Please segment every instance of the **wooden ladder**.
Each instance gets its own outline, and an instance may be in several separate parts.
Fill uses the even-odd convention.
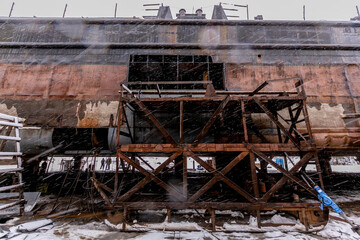
[[[24,126],[20,123],[25,121],[24,119],[17,117],[0,113],[0,174],[14,174],[14,179],[18,178],[12,182],[12,185],[6,185],[9,181],[5,181],[5,186],[0,186],[0,192],[12,192],[14,191],[20,193],[17,199],[12,197],[11,195],[2,197],[0,197],[0,201],[6,203],[1,205],[0,206],[0,210],[6,209],[18,205],[20,206],[19,211],[19,215],[22,215],[24,212],[24,206],[25,202],[24,197],[24,189],[23,191],[24,184],[22,180],[22,170],[23,172],[20,145],[21,137],[18,129]]]

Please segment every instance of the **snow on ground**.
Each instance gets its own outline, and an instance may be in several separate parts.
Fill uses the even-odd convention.
[[[236,221],[225,222],[222,226],[217,225],[217,232],[212,232],[202,227],[197,223],[186,221],[169,223],[166,219],[163,223],[153,224],[141,224],[136,222],[127,226],[128,232],[122,232],[122,224],[114,225],[106,221],[95,221],[84,223],[78,220],[59,220],[54,222],[44,219],[35,220],[20,223],[18,219],[14,219],[4,224],[0,224],[0,239],[25,240],[51,240],[66,239],[77,240],[106,239],[131,239],[136,240],[159,239],[186,239],[190,240],[205,239],[278,239],[288,240],[297,239],[313,240],[324,239],[328,240],[335,239],[348,239],[360,240],[360,235],[353,231],[350,225],[341,221],[330,219],[328,224],[324,227],[315,228],[310,230],[312,232],[306,232],[304,226],[297,220],[279,214],[275,214],[265,222],[270,223],[293,223],[297,225],[293,226],[263,227],[260,229],[256,227],[256,218],[251,217],[247,225],[236,223]],[[360,191],[336,191],[338,192],[329,194],[342,208],[351,220],[360,225],[360,210],[358,204],[360,200]],[[219,216],[226,214],[241,217],[237,211],[218,211]],[[331,215],[339,217],[336,213],[331,212]]]

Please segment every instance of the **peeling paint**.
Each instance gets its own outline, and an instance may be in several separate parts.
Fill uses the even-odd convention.
[[[18,116],[17,110],[14,106],[8,107],[8,105],[6,104],[0,104],[0,113],[7,114],[13,116]]]
[[[314,107],[308,106],[308,110],[310,119],[310,123],[313,128],[327,128],[325,129],[334,128],[343,128],[345,127],[345,123],[341,116],[344,112],[344,107],[340,104],[336,104],[321,103],[320,110],[316,107]]]
[[[84,127],[89,128],[109,126],[110,122],[110,115],[116,113],[117,111],[118,106],[119,102],[115,101],[112,101],[108,102],[97,102],[96,104],[92,103],[85,103],[87,104],[83,107],[81,103],[78,104],[77,113],[76,113],[78,120],[77,127]],[[80,113],[82,117],[80,117]]]

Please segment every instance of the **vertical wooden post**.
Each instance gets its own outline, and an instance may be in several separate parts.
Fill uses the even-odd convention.
[[[324,190],[325,190],[323,181],[322,176],[321,167],[319,162],[318,153],[319,152],[315,151],[314,155],[316,167],[318,174],[321,188]]]
[[[244,131],[244,136],[245,142],[246,142],[250,141],[248,139],[247,127],[246,123],[245,110],[245,106],[244,101],[241,101],[242,118],[243,129]]]
[[[181,145],[183,142],[183,101],[180,101],[180,128],[179,133],[180,137],[180,141],[179,141]]]
[[[167,208],[167,221],[170,222],[171,222],[171,209]]]
[[[124,208],[123,217],[123,221],[122,230],[125,231],[127,227],[126,223],[127,219],[127,214],[128,216],[127,212],[127,208],[125,206]]]
[[[120,132],[122,121],[123,107],[122,96],[123,90],[121,85],[119,104],[118,115],[117,129],[116,136],[116,142],[115,147],[116,149],[119,145],[120,137]],[[116,162],[116,167],[114,179],[114,193],[113,191],[114,196],[117,196],[118,183],[119,167],[119,157],[117,153]],[[123,170],[124,172],[124,169]]]
[[[187,170],[187,156],[184,152],[183,157],[183,164],[182,162],[183,168],[183,194],[187,200],[188,191],[188,187]]]
[[[211,217],[212,231],[215,232],[216,231],[215,218],[215,210],[214,209],[210,209]]]
[[[256,171],[255,160],[255,156],[253,152],[251,152],[249,153],[250,157],[250,164],[252,180],[253,184],[254,192],[255,197],[258,198],[259,196],[259,192],[258,181]]]
[[[305,210],[305,208],[301,208],[301,213],[303,221],[304,226],[305,226],[307,232],[309,229],[309,225]]]
[[[256,171],[255,160],[255,156],[253,152],[251,152],[249,153],[250,157],[250,164],[251,172],[253,187],[254,194],[256,199],[260,198],[259,197],[259,189],[257,176]],[[261,221],[260,214],[260,210],[257,210],[257,224],[260,229],[261,227]]]

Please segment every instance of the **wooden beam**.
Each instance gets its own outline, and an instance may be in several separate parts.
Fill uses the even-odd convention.
[[[151,181],[151,177],[148,175],[134,186],[128,191],[119,198],[120,201],[125,201],[131,197],[134,193],[138,191],[148,183]],[[159,174],[168,164],[176,159],[176,158],[182,154],[182,152],[177,152],[173,154],[157,168],[155,169],[154,174],[155,175]]]
[[[93,183],[95,187],[100,194],[101,196],[110,207],[113,207],[113,205],[108,197],[102,190],[100,186],[98,181],[95,178],[91,177],[90,179]]]
[[[265,105],[261,103],[261,102],[258,98],[254,97],[254,101],[259,105],[268,116],[281,130],[285,135],[289,137],[289,138],[298,149],[301,150],[299,143],[285,128],[276,118],[265,106]]]
[[[230,143],[226,144],[218,143],[203,143],[205,144],[200,144],[196,147],[194,147],[190,144],[184,144],[175,147],[170,144],[130,144],[122,145],[117,149],[122,152],[149,153],[171,153],[179,151],[183,151],[189,149],[194,152],[212,153],[213,152],[241,152],[248,151],[247,145],[243,143]],[[299,150],[292,144],[255,143],[252,145],[262,152],[299,152]],[[304,151],[312,151],[315,149],[309,146],[305,146],[301,148]]]
[[[219,180],[223,181],[226,184],[245,198],[249,201],[252,202],[256,202],[256,199],[253,197],[251,195],[241,188],[235,183],[228,178],[222,174],[217,170],[213,168],[206,163],[191,151],[187,151],[186,154],[188,154],[190,156],[203,167],[209,172],[213,174],[219,178]]]
[[[213,124],[223,110],[226,106],[230,99],[230,95],[228,95],[220,104],[214,113],[210,118],[201,131],[197,136],[193,142],[192,146],[197,146]]]
[[[148,171],[143,168],[138,164],[130,159],[125,155],[121,152],[118,152],[120,158],[127,162],[128,164],[132,166],[138,170],[143,174],[146,176],[147,176],[157,184],[167,191],[173,196],[177,199],[181,201],[185,201],[187,199],[186,198],[182,193],[178,192],[178,190],[171,186],[167,184],[156,176],[155,174]]]
[[[265,194],[264,194],[260,201],[264,201],[264,202],[268,201],[271,196],[276,192],[285,184],[288,179],[288,177],[284,176]],[[290,174],[294,174],[305,164],[310,160],[313,155],[313,153],[308,153],[298,162],[297,163],[289,172]]]
[[[258,180],[256,171],[255,160],[256,160],[253,152],[250,152],[250,164],[251,174],[253,186],[254,196],[257,198],[259,198],[259,191]]]
[[[177,144],[176,142],[171,136],[168,132],[163,126],[151,112],[138,98],[134,97],[134,101],[150,120],[152,121],[155,126],[161,133],[171,144],[175,146]]]
[[[248,142],[248,136],[247,125],[245,113],[245,105],[244,101],[241,101],[242,120],[244,135],[245,142]]]
[[[184,106],[184,102],[182,101],[180,101],[180,124],[179,129],[180,141],[179,141],[181,145],[183,142],[183,137],[184,131],[183,126],[183,122]]]
[[[188,178],[187,171],[187,158],[186,154],[183,154],[183,159],[182,163],[183,171],[183,194],[187,199],[188,193],[188,181],[187,176]]]
[[[189,198],[189,202],[193,202],[197,200],[200,197],[208,190],[218,181],[221,179],[217,176],[215,176],[201,188],[194,194]],[[246,156],[247,156],[248,152],[242,152],[235,158],[225,167],[219,172],[223,175],[225,175],[235,166]]]
[[[311,188],[305,183],[301,180],[292,174],[281,167],[277,164],[275,163],[264,154],[253,146],[254,145],[249,144],[249,150],[250,150],[256,154],[256,155],[262,159],[267,162],[294,182],[302,187],[310,193],[316,196],[317,196],[317,194],[315,190]]]

